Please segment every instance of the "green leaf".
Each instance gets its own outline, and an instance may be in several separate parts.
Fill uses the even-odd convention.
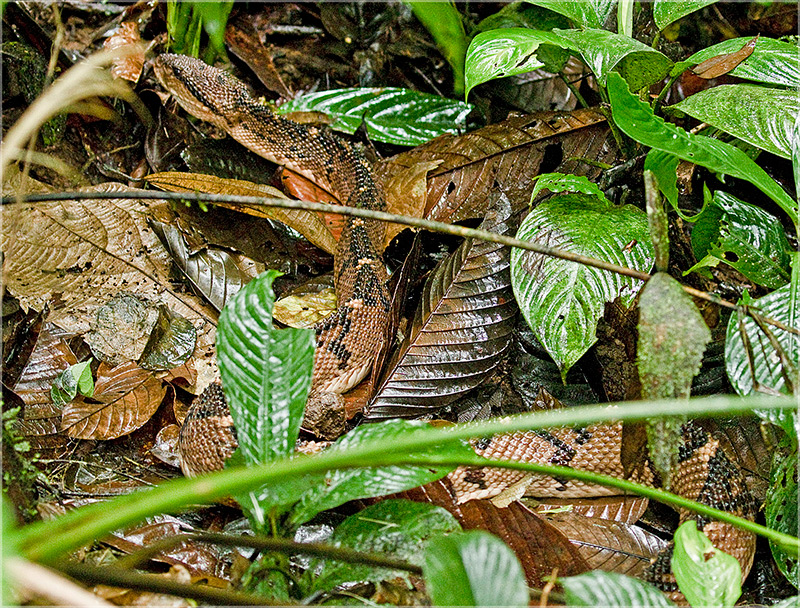
[[[430,540],[425,548],[424,577],[433,605],[440,606],[528,606],[529,595],[522,569],[514,553],[498,538],[486,532],[476,531],[437,537]]]
[[[613,120],[626,135],[647,146],[674,154],[682,159],[705,167],[719,173],[726,174],[749,181],[773,199],[787,214],[796,225],[799,221],[795,203],[775,181],[743,152],[728,144],[699,135],[692,134],[655,116],[650,106],[631,94],[625,81],[618,74],[610,73],[608,80],[608,92],[612,107]]]
[[[540,7],[531,5],[524,2],[514,2],[504,6],[497,12],[483,19],[473,30],[473,35],[479,33],[497,29],[518,27],[536,30],[550,30],[554,28],[569,28],[570,24],[567,18]]]
[[[771,608],[800,608],[800,596],[792,596],[781,601],[775,604],[773,604]]]
[[[785,285],[790,278],[790,246],[781,224],[775,217],[755,206],[740,200],[722,191],[716,191],[712,203],[700,216],[693,230],[692,241],[696,256],[702,259],[684,274],[706,267],[716,267],[719,262],[724,262],[739,271],[755,283],[773,289]]]
[[[776,453],[773,461],[769,484],[765,501],[765,513],[766,525],[772,529],[778,530],[796,536],[798,529],[798,486],[797,451],[789,455],[780,454]],[[779,569],[791,584],[796,588],[800,583],[800,565],[796,556],[792,555],[778,543],[770,541],[771,552]]]
[[[792,44],[765,37],[759,37],[753,52],[749,57],[730,72],[731,76],[754,81],[793,88],[800,86],[800,57],[797,46]],[[752,38],[746,37],[727,40],[697,52],[685,61],[696,65],[715,56],[734,52],[742,48]]]
[[[603,202],[610,204],[602,190],[594,183],[584,176],[580,176],[571,174],[555,173],[548,173],[539,175],[535,179],[535,184],[530,197],[532,202],[541,190],[548,190],[553,193],[568,192],[573,192],[591,195],[596,197]]]
[[[458,134],[465,129],[467,116],[474,107],[470,104],[408,89],[388,88],[367,88],[337,89],[304,95],[288,102],[277,109],[281,113],[304,111],[322,112],[336,118],[331,128],[351,134],[357,130],[363,121],[371,138],[379,142],[413,146],[420,145],[444,133]]]
[[[566,597],[565,605],[574,606],[603,606],[619,608],[657,608],[675,606],[662,592],[652,585],[628,576],[611,572],[594,571],[576,576],[558,579],[564,589]]]
[[[689,399],[692,380],[700,370],[706,344],[711,340],[711,333],[696,306],[677,281],[665,272],[658,272],[645,284],[640,297],[639,340],[637,350],[637,364],[642,384],[642,394],[645,399],[668,399],[672,398]],[[651,460],[669,488],[671,471],[678,465],[678,450],[682,442],[680,428],[682,420],[664,419],[648,423],[648,437],[651,450]]]
[[[653,149],[648,152],[645,160],[644,169],[653,173],[657,181],[660,190],[672,207],[683,219],[687,219],[678,207],[677,172],[677,168],[680,160],[677,156],[660,150]]]
[[[594,343],[596,323],[603,313],[605,303],[621,297],[624,306],[632,301],[641,283],[636,279],[515,248],[511,255],[512,286],[524,317],[538,339],[565,375],[569,369]],[[650,243],[646,214],[631,205],[616,207],[588,195],[561,195],[547,200],[530,212],[521,225],[516,237],[597,258],[646,272],[652,267],[654,254]],[[636,245],[630,248],[625,247],[635,239]]]
[[[715,2],[717,0],[683,0],[679,1],[671,0],[655,0],[653,7],[653,14],[654,20],[659,30],[663,30],[670,24],[687,15]]]
[[[791,135],[796,115],[800,112],[800,103],[797,92],[752,85],[735,84],[715,87],[698,92],[672,107],[769,152],[785,158],[791,158]]]
[[[452,2],[433,2],[421,0],[403,0],[406,4],[410,5],[417,18],[431,34],[440,50],[453,69],[454,81],[454,94],[459,95],[464,91],[464,59],[468,43],[461,16]]]
[[[571,51],[580,56],[593,72],[601,85],[605,85],[609,73],[618,66],[625,72],[626,78],[636,90],[659,80],[667,74],[673,63],[661,53],[637,40],[599,29],[577,30],[555,30],[549,31],[509,28],[480,33],[473,39],[467,52],[466,67],[467,93],[477,85],[495,78],[532,71],[544,65],[535,56],[535,51],[543,44],[555,45]]]
[[[274,297],[271,286],[274,279],[282,273],[270,269],[250,282],[231,299],[221,313],[217,331],[217,358],[224,390],[237,431],[240,453],[247,464],[262,464],[293,453],[298,435],[311,379],[314,345],[314,331],[291,328],[279,330],[273,327],[272,316]]]
[[[86,361],[72,365],[62,372],[56,379],[51,387],[51,399],[55,405],[61,406],[73,400],[79,393],[90,398],[94,392],[94,383],[90,367],[92,360],[91,358]]]
[[[782,372],[782,364],[767,336],[749,315],[743,319],[745,332],[748,337],[753,358],[752,362],[756,379],[761,387],[769,390],[788,392]],[[748,353],[741,336],[739,326],[741,317],[737,311],[731,315],[727,329],[725,352],[726,368],[731,384],[739,395],[748,395],[754,392],[753,381],[748,362]],[[800,328],[800,300],[790,297],[791,283],[786,285],[752,302],[748,298],[739,303],[750,304],[763,315],[774,319],[794,328]],[[788,357],[796,372],[800,357],[797,336],[772,326],[767,326]],[[794,377],[795,387],[800,386],[800,378]]]
[[[616,3],[616,0],[585,0],[578,2],[574,0],[525,0],[529,3],[543,7],[565,16],[572,20],[577,26],[592,28],[603,28]]]
[[[229,14],[235,2],[231,1],[223,2],[221,1],[205,2],[193,2],[192,6],[194,14],[199,16],[205,30],[209,37],[209,41],[216,54],[225,57],[225,32]],[[213,56],[208,59],[213,61]]]
[[[349,517],[337,527],[329,541],[334,546],[351,548],[362,552],[386,554],[419,566],[423,565],[422,546],[431,536],[461,531],[461,527],[452,515],[444,509],[433,504],[394,499],[389,499],[369,507]],[[312,590],[328,590],[345,582],[364,581],[378,582],[398,577],[407,578],[407,573],[364,565],[326,560],[319,570],[312,565],[307,572],[314,573]]]
[[[680,589],[690,604],[694,606],[733,606],[741,594],[741,568],[738,561],[733,557],[716,548],[704,534],[696,529],[696,521],[687,521],[680,526],[675,534],[675,545],[671,565]]]

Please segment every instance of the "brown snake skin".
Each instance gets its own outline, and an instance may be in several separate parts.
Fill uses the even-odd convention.
[[[233,77],[196,59],[175,55],[161,55],[154,63],[157,78],[188,112],[221,128],[252,151],[315,181],[348,205],[373,209],[385,209],[384,197],[365,158],[346,143],[322,130],[283,119],[252,98],[247,87]],[[390,299],[385,286],[386,274],[380,255],[384,228],[381,222],[348,218],[335,258],[335,279],[340,308],[316,327],[317,341],[311,392],[303,427],[328,439],[340,434],[345,425],[338,395],[358,383],[369,371],[385,327]],[[622,424],[606,424],[577,429],[556,429],[496,436],[474,443],[477,452],[489,458],[564,465],[625,478],[621,460]],[[755,505],[737,467],[728,459],[715,440],[696,427],[686,425],[678,470],[673,473],[672,492],[750,519],[755,516]],[[461,467],[448,476],[460,504],[473,499],[492,499],[504,505],[521,496],[589,497],[619,493],[607,488],[504,469]],[[235,430],[219,384],[210,386],[194,403],[181,431],[180,445],[182,468],[188,476],[219,469],[236,447]],[[745,577],[753,561],[755,536],[722,523],[704,520],[688,512],[680,512],[681,522],[694,518],[715,545],[738,559]],[[671,550],[664,552],[651,567],[648,577],[676,599],[680,599],[668,569]],[[654,478],[646,463],[627,478],[648,485]]]

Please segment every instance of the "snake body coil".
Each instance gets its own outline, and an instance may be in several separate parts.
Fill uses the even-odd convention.
[[[176,55],[161,55],[155,62],[156,75],[164,86],[188,112],[219,127],[259,156],[283,165],[321,185],[348,206],[384,210],[384,197],[365,158],[349,145],[325,131],[283,119],[253,98],[246,86],[226,73],[198,60]],[[380,222],[348,217],[335,257],[335,278],[340,307],[316,327],[317,344],[311,390],[303,426],[321,437],[335,437],[345,428],[339,394],[354,386],[368,373],[384,331],[390,302],[385,283],[387,277],[380,255],[385,229]],[[621,461],[622,425],[607,424],[578,429],[559,429],[496,436],[476,444],[476,451],[490,458],[556,464],[622,477],[626,476]],[[749,519],[754,518],[754,504],[737,468],[730,462],[716,442],[698,428],[686,426],[678,471],[673,474],[673,492]],[[181,431],[182,468],[188,475],[218,469],[237,446],[231,418],[219,385],[212,385],[194,403]],[[571,497],[609,494],[605,488],[502,469],[460,468],[448,476],[458,503],[509,494],[508,502],[522,495]],[[754,554],[755,536],[719,522],[707,521],[688,512],[680,512],[681,521],[694,518],[716,546],[737,557],[745,576],[749,570]],[[673,594],[676,588],[669,572],[669,552],[663,553],[652,566],[648,577]],[[630,479],[649,484],[653,477],[646,464]]]

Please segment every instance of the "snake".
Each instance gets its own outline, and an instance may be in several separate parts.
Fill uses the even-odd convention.
[[[386,199],[367,159],[357,148],[324,129],[287,120],[254,97],[246,85],[223,70],[185,56],[164,53],[154,60],[154,73],[161,84],[187,112],[222,129],[246,148],[315,182],[347,206],[385,210]],[[385,333],[391,300],[386,287],[387,274],[381,256],[385,228],[380,221],[348,217],[334,257],[334,279],[339,305],[335,313],[315,326],[316,344],[311,386],[303,427],[322,439],[333,439],[344,431],[344,415],[340,396],[368,375]],[[622,465],[622,424],[607,423],[578,428],[562,428],[497,435],[473,442],[476,453],[491,459],[556,464],[628,479],[650,485],[656,478],[649,461],[631,473]],[[674,493],[752,520],[756,513],[755,503],[737,466],[720,447],[720,443],[700,428],[687,423],[683,430],[683,439],[671,488]],[[180,430],[179,449],[182,470],[190,476],[221,469],[237,445],[236,431],[221,386],[214,382],[195,399]],[[522,496],[551,497],[584,497],[615,493],[601,486],[500,468],[458,467],[447,479],[457,503],[490,499],[501,507]],[[752,564],[756,541],[753,533],[679,509],[680,523],[693,519],[715,546],[734,556],[741,565],[744,579]],[[671,547],[656,557],[645,576],[677,600],[682,599],[670,571]]]

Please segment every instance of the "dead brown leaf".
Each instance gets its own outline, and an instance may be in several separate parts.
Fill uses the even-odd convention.
[[[136,83],[141,75],[145,60],[144,45],[140,45],[139,50],[130,53],[123,57],[114,60],[111,69],[111,73],[114,78],[119,78]],[[139,44],[141,40],[137,23],[132,21],[127,21],[122,23],[110,37],[106,39],[103,46],[108,51],[128,45]]]
[[[704,79],[712,79],[726,74],[730,72],[751,55],[756,46],[759,35],[757,35],[738,50],[733,52],[713,57],[699,64],[692,68],[692,72],[697,76]]]

